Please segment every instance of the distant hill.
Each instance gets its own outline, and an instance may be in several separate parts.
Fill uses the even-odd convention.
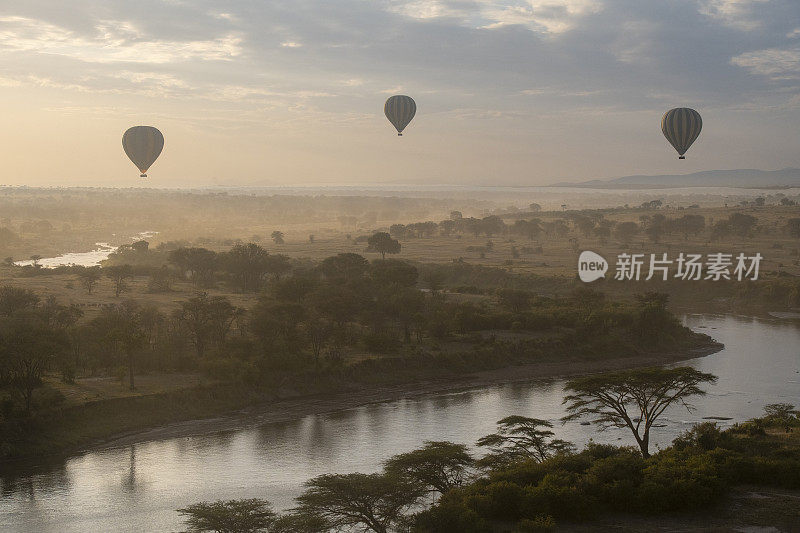
[[[684,187],[729,187],[752,188],[773,188],[800,187],[800,169],[794,168],[787,168],[782,170],[768,171],[752,169],[720,170],[706,171],[683,175],[637,175],[605,180],[599,179],[576,183],[559,183],[551,186],[583,187],[590,188],[661,188]]]

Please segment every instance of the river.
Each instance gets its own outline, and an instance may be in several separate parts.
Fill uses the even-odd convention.
[[[61,266],[68,266],[72,265],[89,267],[99,265],[118,249],[118,246],[103,242],[95,243],[96,248],[92,250],[84,252],[71,252],[61,255],[53,257],[39,259],[38,264],[43,268],[55,268]],[[159,233],[155,231],[141,232],[130,238],[130,242],[135,242],[144,239],[151,238]],[[17,266],[29,266],[34,264],[34,260],[24,260],[13,263]]]
[[[479,437],[494,431],[494,422],[513,413],[556,421],[556,435],[582,445],[590,438],[600,442],[632,444],[632,438],[621,429],[597,433],[593,427],[572,423],[561,426],[563,381],[550,380],[497,386],[377,404],[285,422],[201,436],[139,443],[128,447],[86,453],[34,473],[1,479],[0,530],[11,532],[129,532],[181,530],[182,521],[175,509],[204,500],[260,497],[270,500],[279,510],[289,507],[307,479],[326,472],[375,472],[389,456],[416,448],[426,440],[448,440],[473,444]],[[760,415],[765,404],[777,402],[800,403],[800,322],[714,315],[686,315],[683,321],[695,330],[705,332],[726,345],[724,351],[683,363],[719,376],[718,384],[708,387],[708,394],[696,400],[694,413],[675,406],[661,420],[667,427],[655,429],[654,446],[668,444],[674,436],[706,417],[729,417],[739,421]]]

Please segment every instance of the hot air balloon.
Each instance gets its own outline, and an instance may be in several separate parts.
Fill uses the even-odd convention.
[[[385,115],[397,130],[398,136],[402,136],[402,131],[411,121],[415,115],[416,111],[416,106],[415,102],[411,97],[404,95],[394,95],[387,99],[384,108]]]
[[[679,159],[685,159],[684,154],[698,137],[702,128],[702,120],[700,114],[693,109],[687,108],[675,108],[666,112],[662,118],[661,124],[662,132],[666,138],[679,154]]]
[[[159,156],[162,151],[164,144],[164,139],[162,134],[157,128],[149,126],[136,126],[128,129],[123,135],[122,142],[125,153],[141,172],[141,177],[147,177],[146,172]]]

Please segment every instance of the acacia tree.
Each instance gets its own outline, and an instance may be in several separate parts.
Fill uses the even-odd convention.
[[[368,246],[370,251],[381,253],[382,259],[385,259],[386,254],[398,254],[401,250],[401,246],[400,242],[392,238],[389,233],[383,232],[378,232],[369,237],[368,241]]]
[[[390,474],[413,479],[421,483],[430,490],[443,494],[454,488],[462,485],[468,476],[469,468],[474,464],[474,460],[469,453],[466,445],[443,441],[427,441],[422,448],[394,456],[385,463],[385,471]]]
[[[630,429],[645,459],[650,456],[649,449],[650,430],[655,422],[670,405],[679,404],[691,411],[692,407],[687,401],[688,397],[706,394],[701,385],[716,382],[717,376],[688,367],[672,368],[652,368],[594,375],[571,380],[564,387],[569,393],[563,400],[568,413],[561,421],[565,422],[585,417],[589,418],[603,430],[612,427]]]
[[[103,269],[107,277],[111,279],[114,284],[115,297],[119,297],[121,293],[129,289],[128,285],[125,283],[127,279],[133,278],[133,270],[131,265],[125,264],[123,265],[115,265],[107,267]]]
[[[100,266],[94,266],[90,267],[84,267],[77,273],[81,283],[87,291],[87,294],[91,295],[94,288],[101,278]]]
[[[305,492],[296,498],[299,513],[325,520],[336,532],[356,527],[377,533],[386,533],[394,530],[404,519],[404,513],[426,494],[427,489],[415,481],[387,474],[372,474],[353,473],[340,475],[327,474],[316,477],[307,482]]]
[[[488,447],[490,452],[479,462],[484,465],[493,465],[525,460],[543,461],[557,453],[571,449],[573,444],[559,439],[553,439],[554,433],[550,429],[553,425],[550,421],[516,415],[503,418],[497,422],[498,432],[485,436],[478,440],[477,445],[483,447]]]
[[[259,499],[235,500],[210,502],[202,502],[177,510],[181,514],[187,516],[186,523],[190,532],[243,533],[255,533],[264,531],[272,525],[276,516],[267,501]]]

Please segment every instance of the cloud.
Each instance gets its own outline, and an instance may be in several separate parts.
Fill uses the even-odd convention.
[[[242,38],[236,34],[228,34],[214,39],[178,41],[148,38],[134,23],[126,21],[102,20],[95,23],[93,36],[85,36],[61,26],[40,20],[17,16],[0,17],[0,52],[30,52],[68,57],[88,63],[111,63],[116,62],[162,64],[191,60],[220,61],[231,60],[242,54]]]
[[[302,47],[302,44],[297,42],[291,41],[285,41],[281,43],[281,47],[290,48],[297,48]]]
[[[699,4],[699,12],[726,25],[742,30],[751,31],[762,26],[762,21],[756,18],[756,12],[760,5],[770,2],[770,0],[701,0]]]
[[[449,19],[467,27],[490,29],[512,26],[520,26],[541,34],[559,34],[572,29],[580,17],[599,11],[601,7],[599,0],[476,0],[472,1],[446,0],[391,0],[388,7],[389,11],[420,20]]]
[[[731,64],[748,69],[751,73],[768,77],[774,80],[800,79],[800,47],[784,49],[772,48],[744,53],[731,58]]]

